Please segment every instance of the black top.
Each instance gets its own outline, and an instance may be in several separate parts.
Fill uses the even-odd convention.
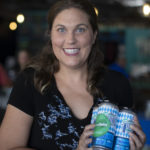
[[[92,107],[89,112],[88,116],[84,119],[79,119],[75,117],[66,103],[63,97],[57,88],[54,77],[51,84],[47,89],[43,95],[36,90],[33,85],[33,76],[34,72],[33,69],[27,69],[21,73],[18,77],[14,85],[12,92],[10,96],[9,103],[10,104],[16,107],[22,111],[30,115],[34,118],[28,143],[28,147],[34,148],[38,150],[51,150],[49,149],[55,150],[59,149],[60,150],[75,150],[78,144],[79,138],[84,129],[85,125],[90,124],[92,109],[96,104],[101,102],[101,98],[94,98],[94,103]],[[123,106],[132,107],[132,99],[131,88],[127,79],[121,74],[113,71],[110,71],[105,74],[105,77],[101,87],[100,87],[104,95],[111,101],[119,104],[119,106]]]

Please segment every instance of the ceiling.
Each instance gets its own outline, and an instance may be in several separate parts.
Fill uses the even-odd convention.
[[[96,6],[99,11],[99,17],[100,25],[104,25],[104,28],[106,25],[115,26],[126,26],[131,25],[142,26],[150,28],[150,17],[146,18],[142,15],[141,11],[142,5],[146,2],[150,3],[150,0],[91,0],[95,6]],[[21,12],[30,10],[35,11],[45,10],[47,11],[52,3],[56,1],[57,0],[0,0],[0,45],[2,49],[5,49],[2,55],[0,55],[0,61],[4,61],[9,52],[9,55],[14,55],[16,48],[16,38],[17,32],[11,32],[8,27],[11,20],[12,21],[16,21],[16,18],[17,14]]]
[[[150,25],[150,18],[146,18],[141,14],[142,5],[146,2],[150,3],[150,0],[91,0],[99,10],[99,19],[101,23],[106,24],[114,24],[118,23],[127,24],[134,24],[148,26]],[[0,22],[3,20],[8,20],[16,16],[17,13],[22,11],[23,10],[47,10],[49,7],[55,0],[0,0]]]

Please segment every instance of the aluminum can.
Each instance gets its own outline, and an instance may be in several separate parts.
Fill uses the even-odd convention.
[[[96,120],[96,118],[98,114],[98,106],[94,107],[93,110],[91,120],[91,124],[94,124]]]
[[[95,126],[92,141],[92,146],[94,150],[111,150],[113,147],[114,138],[116,130],[116,126],[117,120],[119,113],[119,108],[115,105],[111,103],[107,100],[106,102],[106,99],[103,103],[99,104],[98,111],[98,113],[95,122]]]
[[[135,113],[127,108],[128,107],[125,107],[120,111],[119,116],[117,123],[116,135],[115,139],[114,150],[130,150],[129,135],[130,131],[131,133],[132,131],[130,127],[130,126],[134,124],[134,119]]]
[[[91,120],[91,124],[94,124],[96,120],[96,118],[98,114],[98,107],[97,106],[93,108]],[[92,147],[92,143],[91,142],[88,146],[88,148]],[[91,135],[90,138],[93,138]]]

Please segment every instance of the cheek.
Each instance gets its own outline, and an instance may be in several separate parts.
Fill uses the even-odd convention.
[[[63,42],[63,38],[62,38],[56,34],[53,35],[52,33],[51,38],[52,46],[53,48],[62,46]]]
[[[80,43],[82,43],[82,46],[85,47],[91,47],[93,43],[94,39],[93,35],[89,34],[87,35],[86,35],[79,39]]]
[[[61,36],[53,35],[52,34],[51,39],[52,47],[54,54],[59,61],[60,58],[63,45],[63,41],[62,38],[59,37]]]

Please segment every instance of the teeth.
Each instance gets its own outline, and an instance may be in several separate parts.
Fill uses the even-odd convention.
[[[65,52],[69,54],[74,54],[79,52],[79,49],[64,49]]]

